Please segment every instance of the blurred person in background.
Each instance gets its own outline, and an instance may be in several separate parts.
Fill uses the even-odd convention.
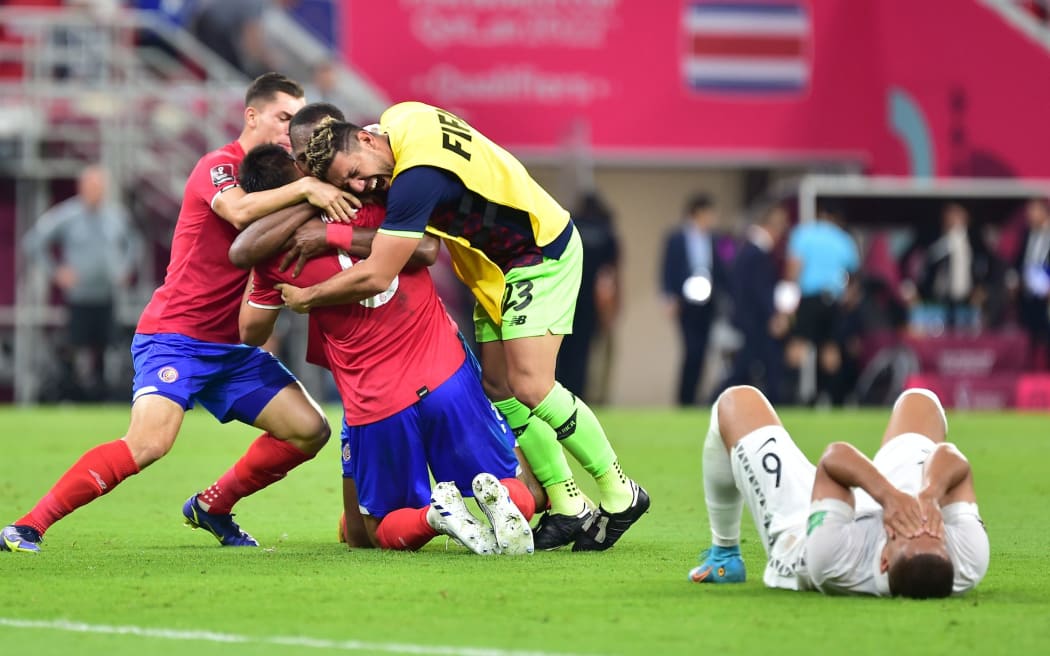
[[[696,404],[698,388],[703,378],[704,363],[712,324],[715,312],[714,292],[722,286],[723,276],[719,259],[716,254],[712,231],[717,219],[717,212],[712,199],[707,193],[695,194],[688,202],[681,223],[667,235],[664,246],[662,266],[661,289],[668,315],[677,321],[683,349],[679,373],[676,401],[679,406],[690,406]]]
[[[295,4],[295,0],[199,0],[188,22],[190,30],[202,43],[239,71],[250,77],[255,77],[265,72],[285,68],[287,63],[279,58],[268,44],[263,23],[264,16],[267,11]]]
[[[949,330],[966,325],[972,325],[975,318],[978,287],[983,278],[980,274],[985,261],[986,249],[970,233],[970,212],[962,203],[952,201],[943,205],[941,217],[941,234],[926,250],[919,276],[917,289],[920,300],[944,307],[945,327]]]
[[[802,368],[811,367],[816,377],[814,389],[802,391],[799,400],[805,403],[842,397],[840,391],[831,388],[842,366],[843,356],[837,331],[843,315],[843,298],[852,274],[857,272],[860,262],[857,245],[852,236],[844,229],[845,219],[843,208],[833,201],[819,201],[814,220],[802,222],[793,229],[788,240],[787,267],[785,278],[797,284],[800,298],[796,311],[792,341],[797,341],[802,350]]]
[[[1050,199],[1035,198],[1028,201],[1025,207],[1026,228],[1020,249],[1014,263],[1020,289],[1018,301],[1018,312],[1020,321],[1029,338],[1029,362],[1036,363],[1041,368],[1050,368]]]
[[[602,403],[608,400],[606,395],[596,391],[607,390],[612,346],[612,329],[620,308],[620,247],[612,212],[598,193],[593,191],[584,195],[577,211],[572,214],[573,221],[580,233],[583,246],[583,264],[580,290],[578,295],[572,333],[565,336],[558,354],[556,377],[567,390],[590,403]],[[590,380],[590,371],[598,371],[600,380]]]
[[[348,99],[342,96],[339,91],[338,80],[338,70],[335,63],[328,59],[323,59],[313,65],[310,72],[311,76],[310,82],[305,85],[306,97],[312,102],[325,102],[340,106],[345,105]]]
[[[106,400],[107,394],[105,354],[114,334],[115,303],[134,278],[142,253],[142,240],[123,206],[108,196],[108,175],[100,165],[94,164],[83,169],[78,178],[76,195],[54,206],[39,218],[24,237],[23,250],[28,261],[45,269],[60,293],[68,311],[68,351],[63,358],[67,374],[56,390],[61,400],[86,401]]]
[[[731,386],[756,384],[772,402],[780,400],[784,364],[783,341],[790,327],[790,317],[783,311],[778,309],[775,300],[775,291],[780,278],[776,250],[784,238],[789,226],[789,217],[785,208],[777,203],[760,210],[757,221],[748,227],[745,240],[734,259],[729,272],[732,292],[733,324],[743,337],[743,344],[734,355],[730,375],[720,386],[719,391]]]

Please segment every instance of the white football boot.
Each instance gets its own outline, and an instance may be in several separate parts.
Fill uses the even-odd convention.
[[[431,527],[439,533],[450,537],[478,555],[494,555],[499,553],[495,535],[491,527],[487,526],[466,509],[461,495],[454,482],[439,482],[432,489],[430,508],[427,512],[426,518]]]
[[[507,488],[491,474],[482,472],[473,479],[472,486],[477,503],[491,524],[500,553],[507,555],[527,555],[535,552],[532,532],[528,522],[517,507],[511,502]]]

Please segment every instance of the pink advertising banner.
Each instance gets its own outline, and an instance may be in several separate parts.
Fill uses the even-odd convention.
[[[1050,108],[1050,55],[979,3],[942,0],[849,0],[394,0],[369,2],[353,0],[342,5],[343,45],[345,58],[396,102],[415,98],[456,111],[493,139],[513,149],[539,152],[563,148],[582,124],[597,155],[672,161],[707,158],[754,160],[837,159],[855,161],[873,173],[977,175],[969,149],[983,149],[1017,175],[1050,175],[1046,121],[1035,107]]]

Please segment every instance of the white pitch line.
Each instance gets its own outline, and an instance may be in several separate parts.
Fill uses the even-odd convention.
[[[573,656],[572,654],[536,651],[523,651],[482,648],[373,642],[353,640],[333,640],[300,636],[279,636],[263,637],[195,630],[191,631],[174,629],[90,624],[66,620],[29,620],[0,617],[0,627],[47,630],[94,634],[122,635],[180,641],[197,641],[219,643],[261,644],[357,652],[451,656]]]

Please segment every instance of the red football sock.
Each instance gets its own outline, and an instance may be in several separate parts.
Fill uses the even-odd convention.
[[[82,506],[110,491],[124,479],[140,471],[126,442],[118,439],[95,447],[84,453],[81,457],[54,485],[29,513],[14,523],[32,527],[42,534],[55,522]]]
[[[262,433],[249,447],[244,456],[215,483],[197,496],[204,511],[214,514],[228,514],[237,501],[256,492],[285,477],[290,470],[312,458],[313,454],[304,453],[290,443],[276,438],[267,433]]]
[[[417,509],[413,508],[405,508],[394,511],[386,515],[377,526],[376,534],[381,548],[395,550],[417,550],[439,534],[428,524],[426,516],[430,506]]]
[[[536,508],[535,500],[525,483],[516,478],[507,478],[500,481],[508,490],[511,502],[518,508],[526,520],[531,520],[535,512]]]

